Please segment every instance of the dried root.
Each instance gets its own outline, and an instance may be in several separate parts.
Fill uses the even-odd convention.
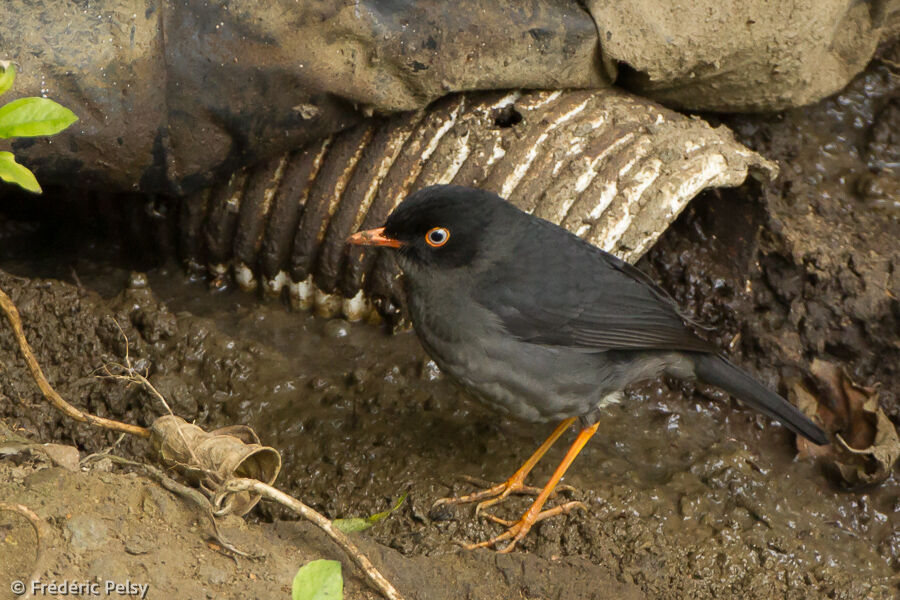
[[[0,502],[0,511],[8,511],[16,513],[27,519],[33,528],[36,536],[36,556],[34,566],[31,574],[27,581],[35,581],[39,579],[45,568],[47,546],[46,541],[50,537],[49,528],[45,521],[27,507],[21,504],[13,503]],[[26,600],[32,597],[30,590],[26,587],[25,592],[20,598]]]

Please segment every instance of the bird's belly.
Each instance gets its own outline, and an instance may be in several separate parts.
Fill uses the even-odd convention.
[[[420,341],[439,367],[485,403],[516,418],[535,422],[556,421],[569,417],[587,415],[611,393],[618,391],[621,387],[614,372],[600,355],[530,344],[501,336],[483,335],[464,340],[454,335],[446,337],[419,331]]]

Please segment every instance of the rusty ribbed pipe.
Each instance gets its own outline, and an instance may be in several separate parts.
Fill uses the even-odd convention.
[[[524,210],[558,223],[598,246],[633,261],[646,251],[696,193],[707,187],[740,185],[752,169],[774,177],[776,166],[736,143],[727,128],[716,128],[616,90],[593,91],[537,91],[451,95],[438,101],[425,110],[378,118],[232,176],[226,183],[184,200],[178,222],[180,249],[189,266],[206,264],[217,281],[231,272],[242,289],[262,288],[269,296],[287,292],[293,306],[354,319],[397,313],[402,302],[395,266],[384,255],[346,246],[345,240],[354,230],[378,226],[406,195],[429,184],[450,183],[482,187],[506,197]]]

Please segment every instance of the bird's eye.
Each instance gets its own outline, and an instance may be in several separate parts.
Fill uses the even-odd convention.
[[[449,240],[450,234],[449,230],[443,227],[434,227],[427,232],[425,238],[429,246],[437,248],[444,245]]]

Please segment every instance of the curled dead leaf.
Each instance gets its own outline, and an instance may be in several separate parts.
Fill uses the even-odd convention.
[[[886,479],[900,456],[900,438],[893,424],[879,407],[877,390],[854,383],[838,365],[817,359],[812,364],[809,383],[796,382],[791,390],[794,402],[802,412],[822,425],[825,430],[833,435],[837,443],[826,446],[817,446],[802,438],[797,440],[799,458],[820,458],[833,465],[844,483],[851,486],[878,484]]]
[[[216,489],[229,478],[249,478],[272,484],[280,471],[281,461],[279,453],[273,448],[261,445],[254,431],[247,426],[234,426],[208,432],[173,415],[158,417],[150,427],[151,442],[163,463],[176,469],[190,479],[209,489]],[[220,512],[243,516],[260,500],[260,495],[247,492],[229,496],[229,503]]]

